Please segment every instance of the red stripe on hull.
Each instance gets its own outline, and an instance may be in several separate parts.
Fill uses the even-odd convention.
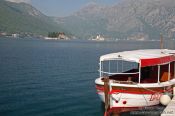
[[[149,109],[149,107],[150,107],[151,110],[152,108],[154,106],[158,106],[159,105],[153,105],[153,106],[149,106],[143,107],[113,107],[108,110],[107,115],[108,116],[110,116],[110,114],[119,114],[123,112],[136,111],[136,110],[141,111],[146,109],[144,108]]]

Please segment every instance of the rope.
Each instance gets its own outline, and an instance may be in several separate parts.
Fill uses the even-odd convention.
[[[145,100],[145,101],[148,106],[148,101],[146,99],[144,95],[142,95]],[[136,85],[139,87],[137,83]],[[145,88],[144,87],[144,89],[145,89]]]
[[[163,92],[158,92],[144,87],[138,85],[138,83],[133,82],[134,81],[132,81],[135,85],[136,84],[137,86],[149,91],[153,92],[154,93],[161,93]]]
[[[116,99],[111,95],[111,98],[116,101],[120,101],[121,100],[122,92],[118,100]],[[116,95],[118,94],[120,93],[116,93]]]

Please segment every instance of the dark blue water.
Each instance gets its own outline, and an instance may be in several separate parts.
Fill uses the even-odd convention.
[[[94,81],[98,76],[98,60],[101,55],[112,52],[145,48],[158,48],[159,46],[158,42],[114,42],[99,42],[77,41],[57,41],[35,40],[19,40],[0,38],[0,116],[103,116],[103,111],[101,107],[101,103],[96,93]]]

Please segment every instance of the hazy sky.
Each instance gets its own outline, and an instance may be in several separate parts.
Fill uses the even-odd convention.
[[[31,5],[32,4],[35,7],[41,11],[45,14],[49,16],[67,16],[73,13],[74,12],[78,11],[79,9],[88,4],[94,2],[101,4],[109,5],[116,4],[118,0],[30,0]],[[29,0],[23,0],[25,1],[29,1]]]

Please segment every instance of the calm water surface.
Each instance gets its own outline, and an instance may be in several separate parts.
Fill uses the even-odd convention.
[[[104,54],[114,52],[126,50],[131,50],[145,48],[159,48],[159,42],[101,42],[79,41],[57,41],[35,40],[16,40],[10,39],[0,38],[0,116],[103,116],[103,112],[100,101],[96,93],[94,81],[98,76],[98,61],[100,56]]]

